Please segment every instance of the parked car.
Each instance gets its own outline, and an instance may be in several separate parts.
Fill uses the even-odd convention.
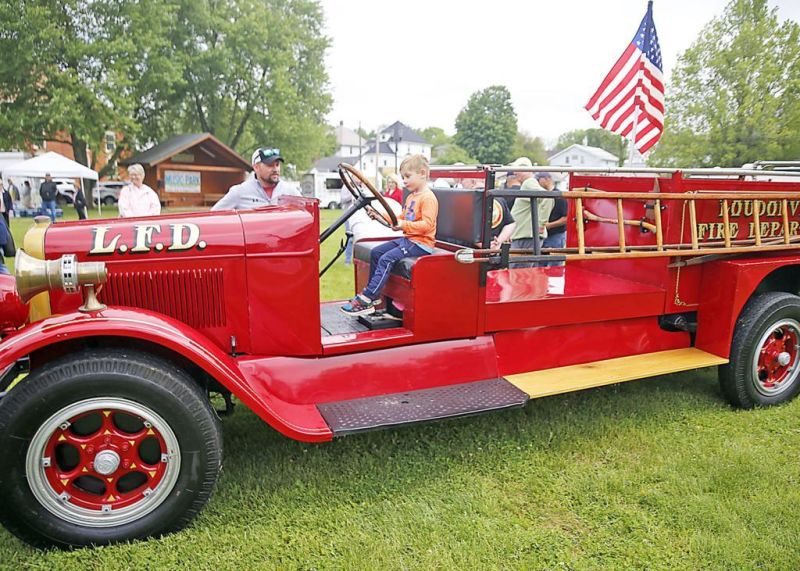
[[[119,199],[119,195],[121,191],[127,184],[127,182],[121,181],[101,181],[94,189],[93,193],[95,205],[99,200],[106,205],[112,205],[117,203]]]
[[[57,186],[57,195],[56,199],[58,204],[71,204],[74,202],[74,198],[77,192],[77,189],[73,181],[69,179],[53,179]]]

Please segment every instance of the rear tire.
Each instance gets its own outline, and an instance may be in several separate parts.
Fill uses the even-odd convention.
[[[737,321],[732,343],[729,364],[719,367],[719,378],[722,392],[733,406],[747,409],[778,404],[789,401],[796,396],[800,388],[800,297],[782,292],[770,292],[754,296],[745,306]]]
[[[109,196],[108,196],[104,198],[103,199],[103,204],[107,206],[111,206],[115,204],[117,202],[113,197]]]
[[[0,402],[0,521],[14,534],[34,546],[53,545],[64,547],[108,544],[174,532],[186,526],[206,504],[215,484],[221,466],[222,440],[219,422],[204,393],[183,370],[147,353],[121,350],[90,350],[58,359],[33,372]]]

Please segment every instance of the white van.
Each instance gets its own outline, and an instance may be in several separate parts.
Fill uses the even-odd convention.
[[[301,194],[306,197],[313,198],[317,198],[320,202],[320,208],[336,209],[340,207],[340,196],[343,184],[337,172],[318,172],[313,170],[303,175],[301,183]]]

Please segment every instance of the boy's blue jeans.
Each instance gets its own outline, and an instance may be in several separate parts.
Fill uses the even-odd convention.
[[[407,238],[400,238],[382,244],[376,247],[371,251],[370,264],[370,276],[369,283],[362,293],[371,300],[379,299],[382,290],[388,280],[392,268],[396,262],[405,257],[419,257],[430,253]]]

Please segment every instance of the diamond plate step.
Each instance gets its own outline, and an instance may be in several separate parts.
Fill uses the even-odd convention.
[[[406,392],[321,404],[317,408],[336,436],[369,430],[413,423],[461,416],[508,408],[524,406],[529,399],[527,394],[504,379],[490,379],[488,380]]]

